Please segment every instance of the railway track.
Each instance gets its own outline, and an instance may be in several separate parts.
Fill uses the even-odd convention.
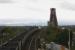
[[[33,32],[33,34],[27,38],[27,39],[24,45],[22,50],[38,50],[38,39],[40,38],[38,38],[40,30],[36,30],[38,31]]]
[[[36,36],[33,36],[30,43],[29,48],[28,50],[37,50],[38,48],[37,44],[37,40]]]
[[[39,29],[35,29],[31,31],[28,33],[24,33],[20,35],[22,36],[19,36],[9,41],[7,41],[9,42],[1,47],[0,46],[0,50],[37,50],[38,46],[37,48],[37,39],[39,38],[37,38],[39,34],[40,30],[39,32]]]

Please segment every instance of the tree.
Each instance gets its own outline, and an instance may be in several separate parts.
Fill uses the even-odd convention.
[[[68,29],[64,29],[63,32],[62,31],[59,35],[58,34],[56,39],[55,42],[57,43],[65,46],[68,47],[69,37],[69,33]],[[72,43],[72,35],[73,35],[72,31],[70,31],[70,46]]]
[[[48,42],[51,42],[55,40],[57,35],[59,34],[59,28],[55,27],[48,26],[47,29],[46,38]]]

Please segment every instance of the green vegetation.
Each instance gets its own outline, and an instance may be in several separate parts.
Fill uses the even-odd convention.
[[[55,27],[49,27],[48,25],[46,33],[46,40],[49,42],[54,41],[59,33],[59,29],[58,29]]]
[[[69,34],[67,29],[65,29],[59,34],[58,34],[56,39],[55,40],[56,43],[61,44],[67,47],[68,47],[68,46]]]
[[[26,31],[26,29],[22,27],[8,27],[10,26],[6,27],[1,31],[2,35],[0,37],[0,44],[1,44],[7,41],[11,38],[12,39],[13,38],[21,33]]]
[[[69,35],[69,30],[67,29],[61,29],[54,27],[52,27],[48,26],[46,36],[45,34],[46,38],[45,36],[46,41],[50,42],[53,41],[56,43],[63,45],[67,47],[68,47]],[[72,36],[73,34],[71,30],[70,32],[70,39],[71,43],[69,44],[72,44]]]

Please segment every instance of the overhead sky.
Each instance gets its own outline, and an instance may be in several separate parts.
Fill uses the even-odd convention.
[[[56,11],[58,23],[60,25],[75,25],[74,21],[75,23],[75,1],[73,0],[0,0],[0,25],[47,25],[48,20],[49,22],[50,14],[50,8],[56,8]]]

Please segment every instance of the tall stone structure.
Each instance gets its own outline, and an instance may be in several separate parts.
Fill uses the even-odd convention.
[[[56,14],[56,9],[55,8],[51,8],[50,11],[51,11],[50,16],[50,22],[49,20],[48,25],[53,27],[57,27],[58,25]]]

